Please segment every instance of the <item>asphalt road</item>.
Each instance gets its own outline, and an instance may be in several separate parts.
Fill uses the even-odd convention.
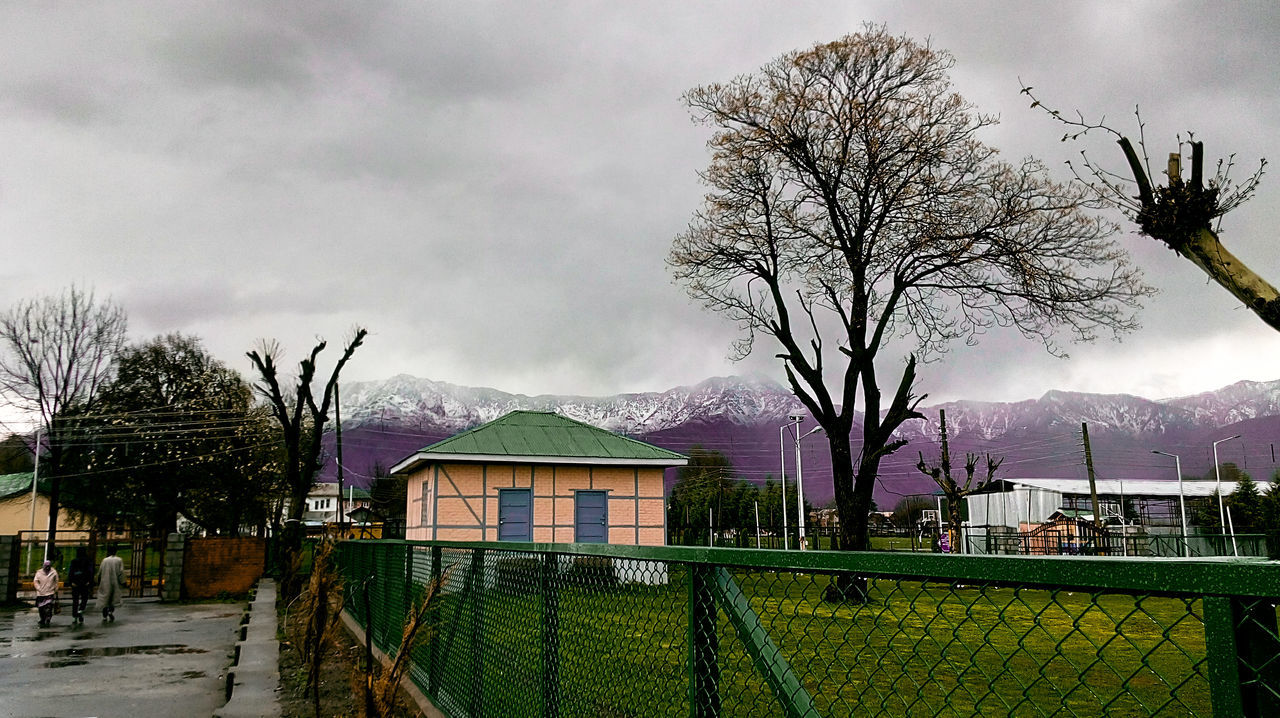
[[[209,716],[225,703],[225,674],[231,663],[244,603],[196,604],[163,604],[155,599],[126,599],[112,624],[103,622],[91,599],[84,626],[73,626],[67,602],[51,628],[39,628],[36,609],[29,606],[0,608],[0,718],[143,718]]]

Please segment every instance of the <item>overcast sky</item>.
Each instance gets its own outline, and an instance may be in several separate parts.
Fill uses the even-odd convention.
[[[1013,160],[1034,153],[1066,178],[1064,162],[1080,150],[1019,94],[1019,77],[1048,102],[1132,130],[1134,104],[1141,106],[1153,159],[1176,148],[1176,133],[1194,130],[1211,159],[1235,152],[1243,179],[1262,157],[1280,158],[1280,3],[656,2],[251,2],[212,3],[5,3],[0,21],[0,308],[80,283],[124,306],[135,340],[175,331],[201,336],[213,353],[248,376],[247,352],[262,338],[280,339],[293,366],[320,334],[336,345],[357,322],[373,333],[346,371],[350,380],[382,379],[400,373],[527,394],[657,391],[718,375],[755,373],[782,379],[774,347],[763,342],[747,362],[727,360],[735,326],[699,308],[673,283],[664,263],[672,238],[686,227],[703,194],[696,175],[708,162],[707,129],[693,125],[679,98],[689,88],[752,71],[784,52],[837,38],[873,21],[953,53],[955,89],[1003,122],[983,138]],[[1064,361],[1015,334],[994,332],[922,369],[920,387],[931,399],[1021,400],[1053,388],[1164,397],[1209,390],[1240,379],[1280,379],[1280,338],[1183,259],[1127,227],[1120,239],[1159,290],[1140,315],[1144,327],[1122,341],[1071,347]],[[1266,277],[1280,281],[1280,252],[1276,251],[1280,179],[1269,175],[1254,200],[1225,219],[1223,242]],[[1100,137],[1093,156],[1118,166],[1115,146]]]

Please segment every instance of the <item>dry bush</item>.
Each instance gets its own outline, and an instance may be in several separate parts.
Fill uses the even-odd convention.
[[[343,590],[341,578],[334,569],[332,559],[335,544],[332,540],[324,539],[315,548],[312,570],[307,590],[299,597],[299,606],[301,634],[293,637],[293,641],[300,653],[306,673],[306,689],[311,694],[315,716],[320,717],[320,680],[321,666],[326,654],[334,645],[334,632],[341,614]]]
[[[398,649],[390,658],[388,665],[376,665],[372,662],[366,665],[364,675],[360,677],[365,697],[362,713],[363,718],[386,718],[397,714],[402,709],[400,685],[411,664],[411,656],[413,649],[434,638],[426,628],[430,614],[448,572],[447,568],[442,576],[423,587],[421,595],[406,616]]]

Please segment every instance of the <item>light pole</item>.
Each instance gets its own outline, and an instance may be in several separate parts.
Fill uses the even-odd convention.
[[[803,480],[801,450],[801,440],[814,433],[822,430],[822,427],[815,427],[803,435],[799,434],[798,427],[804,416],[798,415],[791,415],[795,428],[796,479],[797,493],[798,532],[800,548],[807,551],[806,522],[807,517],[804,504],[803,491]]]
[[[805,519],[803,507],[803,489],[800,456],[799,433],[798,428],[803,419],[803,415],[793,414],[788,417],[792,424],[788,425],[793,429],[792,434],[795,439],[796,469],[795,471],[796,481],[797,517],[798,541],[798,548],[803,551],[806,547],[805,538]],[[785,513],[785,502],[784,504],[784,515]]]
[[[1180,467],[1180,459],[1177,455],[1152,449],[1152,453],[1171,457],[1175,459],[1175,464],[1178,482],[1182,530],[1183,538],[1183,549],[1184,557],[1189,557],[1189,541],[1185,507],[1185,501],[1183,489],[1183,479]]]
[[[1242,437],[1238,434],[1233,436],[1213,442],[1213,451],[1215,467],[1216,487],[1220,512],[1220,525],[1225,533],[1227,529],[1227,524],[1221,487],[1220,471],[1217,450],[1218,444]],[[1239,556],[1233,530],[1231,536],[1233,548],[1233,555]]]

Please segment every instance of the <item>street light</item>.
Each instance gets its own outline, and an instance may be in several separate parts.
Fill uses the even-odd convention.
[[[1217,450],[1218,444],[1242,437],[1238,434],[1233,436],[1213,442],[1213,451],[1215,467],[1216,485],[1216,489],[1220,511],[1220,525],[1225,533],[1227,529],[1227,524],[1221,487],[1220,471]],[[1233,550],[1233,555],[1239,556],[1233,529],[1231,535]]]
[[[1189,557],[1188,531],[1186,517],[1184,492],[1183,491],[1183,479],[1180,467],[1180,458],[1176,455],[1162,451],[1152,450],[1152,453],[1171,457],[1175,459],[1175,464],[1178,482],[1183,540],[1183,549],[1184,557]]]
[[[793,421],[796,428],[794,433],[795,441],[798,526],[798,537],[801,550],[807,550],[806,531],[806,514],[803,495],[803,480],[801,450],[801,440],[814,433],[823,430],[820,426],[814,428],[802,435],[797,430],[804,417],[800,415],[792,415],[788,417]]]

